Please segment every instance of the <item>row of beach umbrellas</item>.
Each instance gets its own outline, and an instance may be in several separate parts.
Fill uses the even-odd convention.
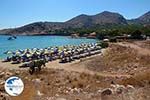
[[[31,57],[34,55],[42,55],[40,54],[47,55],[52,54],[57,52],[59,54],[64,54],[71,53],[77,51],[79,52],[85,50],[89,50],[89,51],[94,48],[97,47],[97,48],[101,48],[99,45],[99,43],[83,43],[79,45],[71,45],[61,46],[57,46],[51,47],[53,46],[45,48],[39,48],[41,49],[37,48],[27,49],[22,50],[20,49],[15,51],[11,51],[9,50],[3,53],[5,54],[9,57],[15,56],[24,57],[22,56]]]

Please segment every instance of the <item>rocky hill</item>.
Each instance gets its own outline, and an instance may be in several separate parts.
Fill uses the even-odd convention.
[[[109,11],[104,11],[104,12],[91,16],[83,14],[71,19],[72,20],[67,21],[66,23],[73,26],[73,28],[88,27],[95,26],[93,25],[98,25],[113,24],[127,24],[126,19],[121,15],[117,13],[107,12]]]
[[[104,25],[107,24],[127,24],[127,22],[125,18],[121,15],[117,13],[107,12],[109,11],[105,11],[96,15],[92,16],[92,20],[94,24]]]
[[[33,23],[20,27],[12,29],[6,29],[0,30],[0,34],[12,34],[29,35],[46,34],[48,34],[50,32],[55,32],[56,30],[60,30],[67,29],[67,30],[71,28],[71,29],[78,28],[88,28],[96,26],[109,25],[128,25],[129,23],[131,24],[135,24],[150,25],[150,12],[147,12],[147,13],[143,15],[138,18],[132,20],[128,20],[126,19],[121,15],[117,13],[105,11],[104,12],[94,15],[88,15],[82,14],[69,20],[65,22],[37,22]]]
[[[135,24],[149,25],[150,25],[150,11],[146,13],[139,17],[135,19],[129,20],[130,23]]]

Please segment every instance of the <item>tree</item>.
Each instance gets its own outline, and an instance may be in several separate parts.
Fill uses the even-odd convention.
[[[131,34],[131,37],[134,39],[142,39],[142,35],[141,37],[142,33],[140,30],[137,30],[135,31]]]

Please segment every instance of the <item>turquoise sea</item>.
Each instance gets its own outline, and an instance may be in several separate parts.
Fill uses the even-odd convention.
[[[17,36],[17,39],[13,40],[9,40],[7,39],[11,36],[5,35],[0,35],[0,59],[2,59],[6,57],[6,56],[8,56],[3,53],[9,50],[14,51],[19,49],[34,48],[44,48],[50,46],[55,46],[70,45],[77,45],[83,43],[90,43],[98,41],[95,39],[78,38],[77,39],[65,36]]]

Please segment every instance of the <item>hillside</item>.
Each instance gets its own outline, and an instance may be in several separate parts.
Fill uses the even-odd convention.
[[[117,13],[107,12],[109,11],[105,11],[103,12],[92,16],[81,14],[83,15],[80,15],[66,22],[68,24],[73,25],[73,29],[74,28],[89,27],[97,25],[113,24],[127,24],[126,19],[121,15]]]
[[[135,24],[140,24],[148,26],[150,25],[150,11],[146,13],[139,17],[135,19],[129,20],[130,23]]]
[[[59,33],[63,30],[67,30],[79,28],[91,28],[97,26],[106,26],[108,27],[110,25],[122,25],[135,24],[146,25],[150,25],[150,12],[147,12],[147,13],[143,15],[138,18],[130,20],[125,19],[123,16],[118,13],[111,12],[105,11],[104,12],[94,15],[88,15],[82,14],[69,20],[65,22],[37,22],[33,23],[20,27],[12,29],[6,29],[0,30],[0,34],[11,34],[28,35],[46,34],[53,33]]]

